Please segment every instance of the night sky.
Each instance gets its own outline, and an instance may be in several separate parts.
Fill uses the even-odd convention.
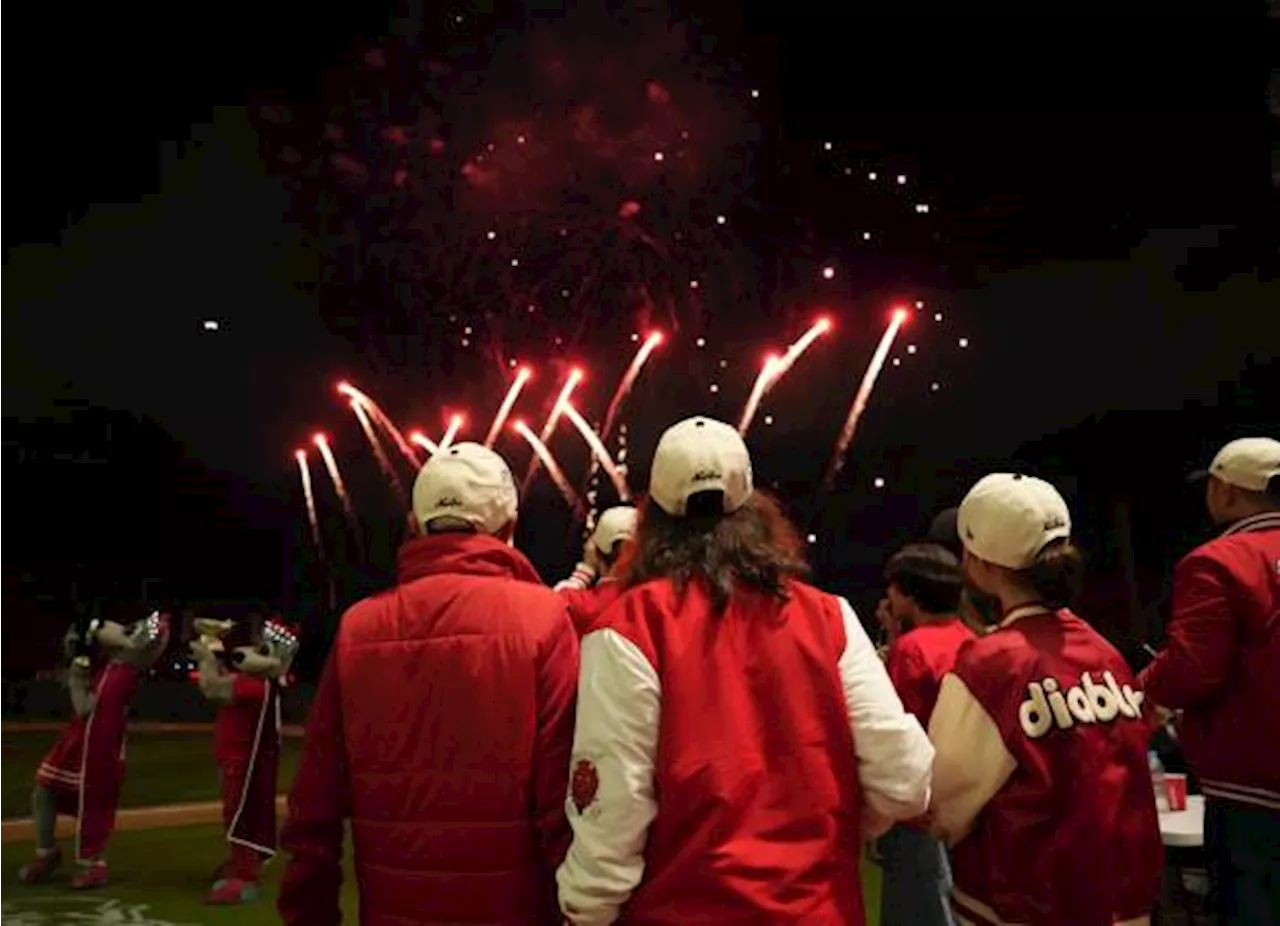
[[[1278,429],[1276,252],[1265,43],[1278,37],[1263,8],[1244,4],[1185,21],[1139,7],[1021,13],[931,5],[871,5],[852,18],[837,6],[752,4],[736,18],[715,5],[564,12],[553,4],[362,7],[359,17],[284,3],[203,7],[188,25],[168,7],[92,8],[69,25],[54,7],[10,10],[10,36],[31,35],[20,96],[11,85],[4,242],[6,463],[32,456],[33,422],[65,419],[68,406],[100,406],[151,419],[176,442],[169,458],[125,482],[71,465],[7,466],[6,567],[54,574],[50,561],[95,559],[108,540],[121,569],[163,574],[178,596],[239,595],[255,595],[305,601],[307,533],[291,453],[319,429],[330,435],[372,539],[372,574],[388,565],[397,513],[353,418],[332,389],[344,377],[371,393],[400,424],[439,437],[448,410],[467,410],[477,439],[503,395],[513,358],[537,370],[516,414],[540,424],[568,366],[586,366],[579,407],[597,421],[640,336],[656,326],[668,334],[626,408],[633,486],[643,486],[646,457],[663,426],[696,411],[735,420],[766,349],[782,349],[825,311],[836,324],[771,395],[750,435],[758,470],[819,538],[817,566],[828,583],[871,596],[879,562],[986,467],[1023,459],[1077,491],[1091,480],[1134,498],[1149,544],[1138,551],[1157,582],[1179,532],[1199,529],[1193,500],[1169,497],[1186,467],[1242,427]],[[892,306],[916,303],[858,433],[834,501],[816,491],[833,440]],[[572,564],[580,538],[545,477],[527,501],[523,542],[548,577]],[[1105,413],[1133,415],[1101,436],[1079,432],[1030,460],[1032,442]],[[311,456],[327,539],[341,557],[342,518],[315,453]],[[1249,401],[1211,413],[1181,413],[1188,401],[1212,405],[1251,363]],[[588,462],[580,441],[563,427],[552,447],[580,486]],[[519,475],[529,454],[515,437],[502,438]]]

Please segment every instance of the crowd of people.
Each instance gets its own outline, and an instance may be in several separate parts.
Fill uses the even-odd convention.
[[[1165,860],[1147,751],[1158,729],[1174,728],[1203,792],[1211,904],[1220,924],[1280,923],[1280,752],[1274,733],[1280,694],[1280,440],[1247,437],[1225,445],[1202,474],[1207,511],[1223,532],[1185,557],[1176,568],[1166,646],[1140,674],[1072,606],[1084,578],[1067,503],[1051,483],[1019,473],[987,474],[920,539],[889,557],[877,617],[888,643],[878,650],[849,602],[810,585],[800,537],[775,499],[755,489],[751,455],[734,427],[700,416],[669,427],[655,448],[645,500],[603,512],[572,575],[550,589],[513,542],[518,497],[509,467],[496,452],[471,442],[448,446],[423,466],[412,489],[415,535],[400,548],[396,586],[355,604],[344,616],[311,707],[281,843],[287,857],[276,906],[286,926],[337,926],[346,832],[350,831],[362,924],[847,924],[865,922],[860,863],[869,850],[883,866],[882,923],[1089,926],[1148,923],[1158,910]],[[257,868],[235,869],[239,890],[256,884]]]

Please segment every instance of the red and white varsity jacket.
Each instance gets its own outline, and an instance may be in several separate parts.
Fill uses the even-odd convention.
[[[1067,610],[1052,612],[1029,606],[1012,610],[998,629],[963,646],[953,671],[944,680],[928,729],[937,751],[933,781],[933,829],[952,846],[953,906],[960,923],[1092,926],[1144,922],[1155,905],[1162,873],[1163,851],[1146,751],[1154,726],[1143,717],[1143,700],[1121,655],[1083,620]]]
[[[723,614],[715,614],[704,588],[695,582],[681,594],[665,579],[644,584],[625,593],[584,638],[567,811],[575,838],[557,877],[562,911],[574,925],[614,923],[804,922],[828,926],[861,925],[863,913],[858,866],[863,832],[882,832],[892,821],[916,817],[927,807],[932,749],[917,720],[905,712],[859,620],[845,601],[795,581],[785,604],[755,592],[738,592]]]
[[[1174,571],[1172,612],[1166,647],[1139,677],[1145,693],[1156,705],[1184,712],[1180,727],[1181,742],[1207,796],[1280,812],[1280,747],[1274,734],[1280,706],[1280,511],[1244,519],[1182,559]]]

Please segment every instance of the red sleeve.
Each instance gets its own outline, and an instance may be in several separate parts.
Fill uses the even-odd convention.
[[[260,703],[267,697],[267,684],[265,680],[251,677],[243,673],[236,673],[233,680],[232,697],[233,703],[240,704]]]
[[[1236,646],[1237,629],[1228,588],[1229,579],[1221,565],[1202,555],[1193,555],[1181,560],[1174,572],[1172,610],[1166,646],[1138,678],[1146,697],[1156,704],[1174,710],[1192,707],[1213,694],[1227,678]]]
[[[565,811],[565,806],[573,741],[579,664],[579,643],[567,614],[544,643],[537,678],[537,726],[533,765],[534,811],[535,825],[549,873],[553,876],[566,854],[572,837]]]
[[[308,716],[298,769],[289,798],[288,815],[281,837],[281,846],[290,856],[278,892],[277,908],[285,926],[339,926],[342,916],[338,897],[342,880],[343,826],[349,815],[349,795],[337,670],[331,653]]]
[[[927,715],[929,699],[925,686],[931,679],[928,667],[921,658],[916,646],[906,644],[905,640],[900,638],[890,649],[886,663],[888,675],[906,710],[915,716],[926,729],[930,719]]]
[[[585,635],[597,614],[597,594],[594,589],[586,588],[563,587],[556,590],[566,604],[574,627],[579,637]]]

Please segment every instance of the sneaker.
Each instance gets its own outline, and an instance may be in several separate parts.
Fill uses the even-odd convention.
[[[234,878],[228,878],[215,883],[206,899],[206,903],[213,905],[239,905],[254,902],[259,898],[259,888],[256,883]]]
[[[71,881],[71,888],[75,890],[88,890],[106,887],[108,883],[108,870],[105,862],[96,862],[86,865],[81,865]]]
[[[62,860],[62,854],[61,849],[55,848],[46,855],[39,855],[31,862],[19,868],[18,877],[19,883],[25,885],[35,885],[44,882],[60,864]]]

